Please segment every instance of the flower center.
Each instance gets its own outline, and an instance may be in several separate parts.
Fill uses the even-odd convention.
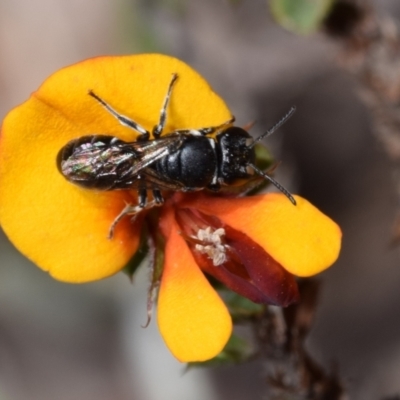
[[[194,238],[202,242],[202,244],[196,243],[195,245],[195,249],[202,254],[206,254],[212,261],[214,266],[218,266],[224,263],[227,259],[226,250],[227,246],[223,244],[221,239],[225,234],[225,229],[220,228],[213,230],[209,225],[206,229],[198,229],[197,234]]]

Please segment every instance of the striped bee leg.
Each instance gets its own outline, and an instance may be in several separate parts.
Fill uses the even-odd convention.
[[[134,221],[140,212],[146,209],[150,209],[157,206],[161,206],[164,202],[164,199],[159,189],[153,189],[153,195],[154,199],[151,201],[147,201],[147,190],[143,188],[138,190],[138,204],[134,205],[128,203],[117,216],[112,223],[109,230],[108,239],[111,240],[114,236],[115,229],[119,222],[126,216],[132,216],[131,220]]]

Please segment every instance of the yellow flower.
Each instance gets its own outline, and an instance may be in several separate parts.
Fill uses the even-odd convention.
[[[87,94],[90,89],[111,103],[116,110],[129,117],[150,131],[158,121],[161,107],[173,72],[179,76],[170,101],[164,133],[178,129],[216,126],[230,119],[231,114],[225,104],[211,89],[203,78],[180,60],[162,55],[150,54],[124,57],[101,57],[85,61],[61,70],[50,77],[27,101],[10,112],[3,123],[0,139],[0,223],[5,232],[18,249],[40,267],[62,282],[81,283],[105,278],[121,270],[137,252],[142,226],[149,214],[144,210],[133,224],[127,217],[119,223],[112,241],[107,238],[109,228],[126,203],[137,202],[135,190],[91,191],[72,185],[57,171],[56,158],[59,151],[68,141],[82,136],[98,134],[115,136],[127,142],[136,140],[135,131],[121,125]],[[305,200],[296,196],[297,206],[293,206],[283,194],[271,194],[251,197],[229,198],[203,192],[167,194],[157,225],[166,240],[164,266],[158,300],[158,323],[162,336],[173,354],[181,361],[200,361],[212,358],[221,351],[231,334],[232,324],[227,308],[205,277],[203,271],[215,277],[232,289],[256,302],[286,305],[298,299],[297,286],[293,275],[310,276],[330,266],[337,258],[340,248],[340,230],[336,224]]]

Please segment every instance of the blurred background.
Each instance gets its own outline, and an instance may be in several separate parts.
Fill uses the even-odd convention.
[[[218,1],[174,0],[0,0],[0,120],[12,108],[22,102],[52,73],[62,67],[96,55],[160,52],[178,57],[199,71],[228,104],[240,125],[256,120],[252,133],[261,134],[296,104],[298,113],[268,143],[276,158],[283,161],[276,174],[278,180],[293,192],[302,194],[340,224],[344,232],[343,252],[335,266],[321,275],[322,291],[316,318],[307,346],[313,357],[326,368],[336,366],[351,399],[380,399],[400,393],[400,265],[398,248],[391,246],[394,222],[398,211],[396,187],[397,171],[372,133],[370,114],[359,98],[357,81],[337,66],[338,45],[321,34],[304,37],[286,32],[272,20],[265,0]],[[0,231],[0,400],[109,400],[156,400],[165,399],[184,400],[261,399],[265,390],[263,367],[256,361],[239,366],[185,371],[185,367],[172,357],[161,340],[154,320],[146,330],[140,327],[146,323],[146,269],[142,270],[133,284],[122,274],[101,282],[75,286],[56,282],[20,255]],[[395,0],[371,1],[380,14],[400,18],[400,3]]]

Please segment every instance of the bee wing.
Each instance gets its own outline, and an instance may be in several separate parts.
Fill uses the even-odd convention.
[[[134,149],[135,152],[138,156],[133,163],[132,167],[131,174],[136,174],[152,164],[153,163],[169,154],[170,152],[175,151],[181,146],[184,137],[180,135],[170,135],[165,137],[154,140],[142,142],[137,142],[127,143],[126,145]]]

